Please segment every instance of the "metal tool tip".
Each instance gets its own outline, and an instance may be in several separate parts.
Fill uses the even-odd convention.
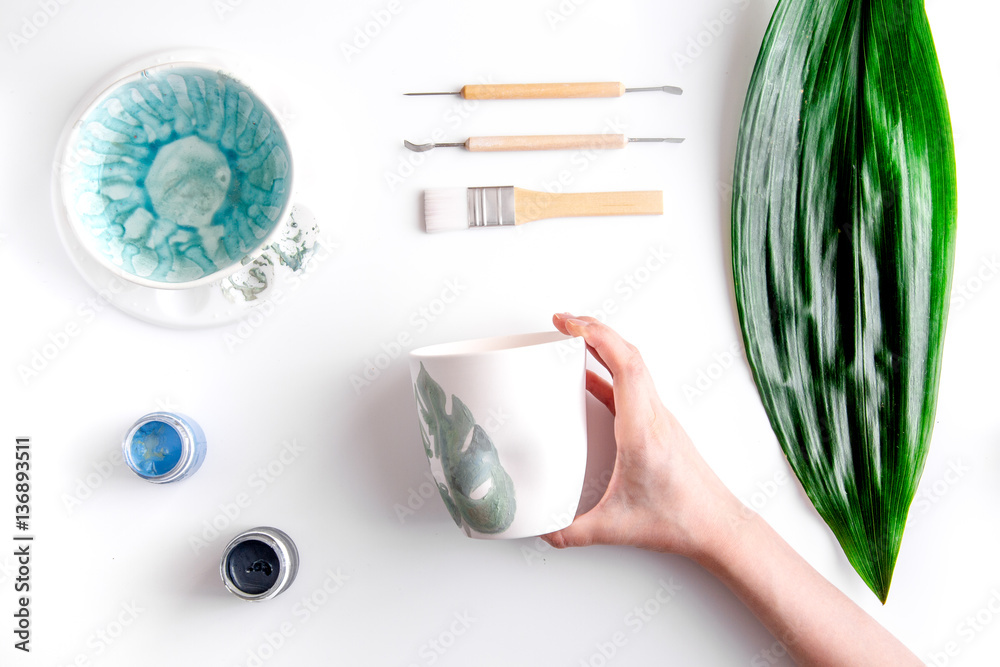
[[[677,144],[682,143],[686,140],[683,138],[629,138],[627,142],[657,142],[670,143]]]
[[[642,92],[661,91],[669,94],[680,95],[684,92],[682,89],[676,86],[665,85],[665,86],[646,87],[626,88],[625,93],[634,92]]]
[[[415,144],[404,139],[404,146],[408,149],[415,152],[423,152],[429,150],[433,148],[433,144]]]

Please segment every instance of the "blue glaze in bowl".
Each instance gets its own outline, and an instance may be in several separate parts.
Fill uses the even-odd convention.
[[[99,95],[78,120],[67,144],[62,175],[62,194],[72,228],[91,254],[114,272],[131,281],[150,287],[187,288],[218,280],[235,271],[273,241],[290,206],[292,167],[288,142],[271,110],[250,88],[215,66],[176,63],[149,68],[118,81]]]

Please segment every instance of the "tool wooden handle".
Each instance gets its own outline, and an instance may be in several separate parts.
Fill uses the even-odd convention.
[[[549,193],[515,188],[515,219],[517,224],[543,219],[565,217],[622,215],[661,215],[663,211],[663,191],[604,192],[594,193]]]
[[[469,151],[482,152],[511,151],[561,150],[574,149],[622,149],[629,143],[624,135],[595,134],[593,135],[538,135],[516,136],[494,136],[472,137],[465,142],[465,146]]]
[[[586,83],[562,83],[465,85],[461,90],[462,96],[466,99],[484,100],[495,99],[545,99],[568,98],[597,98],[620,97],[625,93],[625,85],[619,82],[588,82]]]

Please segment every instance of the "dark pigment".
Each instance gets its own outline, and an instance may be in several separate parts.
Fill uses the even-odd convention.
[[[272,588],[278,581],[280,573],[280,564],[278,556],[272,547],[258,540],[249,540],[237,544],[231,551],[228,557],[226,566],[230,578],[237,588],[250,595],[258,595],[266,592]]]

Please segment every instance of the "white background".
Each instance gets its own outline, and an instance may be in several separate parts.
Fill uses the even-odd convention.
[[[32,654],[13,650],[13,546],[0,547],[0,664],[221,665],[768,664],[775,641],[724,587],[683,558],[619,548],[543,551],[538,541],[477,542],[460,534],[437,497],[416,503],[426,477],[404,354],[359,391],[351,383],[402,333],[420,345],[478,336],[548,329],[553,311],[593,313],[611,301],[609,321],[642,350],[663,395],[719,475],[819,570],[931,664],[986,665],[1000,650],[1000,583],[996,514],[1000,501],[997,404],[997,184],[995,3],[927,2],[950,101],[958,154],[960,216],[953,302],[934,440],[885,608],[864,586],[791,475],[766,420],[742,355],[729,273],[728,201],[738,120],[751,69],[774,2],[571,2],[403,0],[389,23],[349,58],[343,50],[389,1],[88,0],[3,0],[0,16],[0,184],[0,275],[4,288],[0,512],[13,513],[13,440],[19,435],[33,438]],[[48,196],[56,140],[72,109],[96,80],[137,55],[185,46],[221,48],[269,62],[285,100],[277,105],[293,139],[298,178],[295,198],[314,209],[333,250],[258,324],[184,332],[145,324],[101,304],[69,262],[57,236]],[[663,189],[668,209],[664,217],[550,221],[509,229],[429,236],[422,232],[419,201],[424,187],[512,185],[543,190],[562,176],[567,190]],[[202,424],[210,440],[207,462],[193,478],[166,487],[151,486],[110,461],[126,428],[142,414],[164,407],[188,413]],[[266,604],[246,604],[224,591],[217,572],[221,549],[237,531],[270,523],[292,534],[302,553],[302,568],[290,591]],[[633,136],[685,135],[683,146],[640,144],[590,157],[570,152],[494,155],[439,149],[411,170],[401,140],[423,141],[439,128],[453,141],[472,135],[601,132],[611,123]],[[489,79],[496,82],[622,80],[633,86],[675,84],[686,89],[682,98],[649,92],[608,100],[469,103],[446,97],[405,98],[402,92],[447,90]],[[452,280],[462,294],[431,322],[421,316]],[[651,249],[672,255],[665,268],[644,272]],[[667,604],[655,601],[662,580],[682,587]],[[36,376],[22,373],[43,348],[51,353]],[[600,655],[617,633],[624,641],[610,660]],[[625,288],[625,277],[647,279],[637,291]],[[12,545],[13,516],[0,543]]]

